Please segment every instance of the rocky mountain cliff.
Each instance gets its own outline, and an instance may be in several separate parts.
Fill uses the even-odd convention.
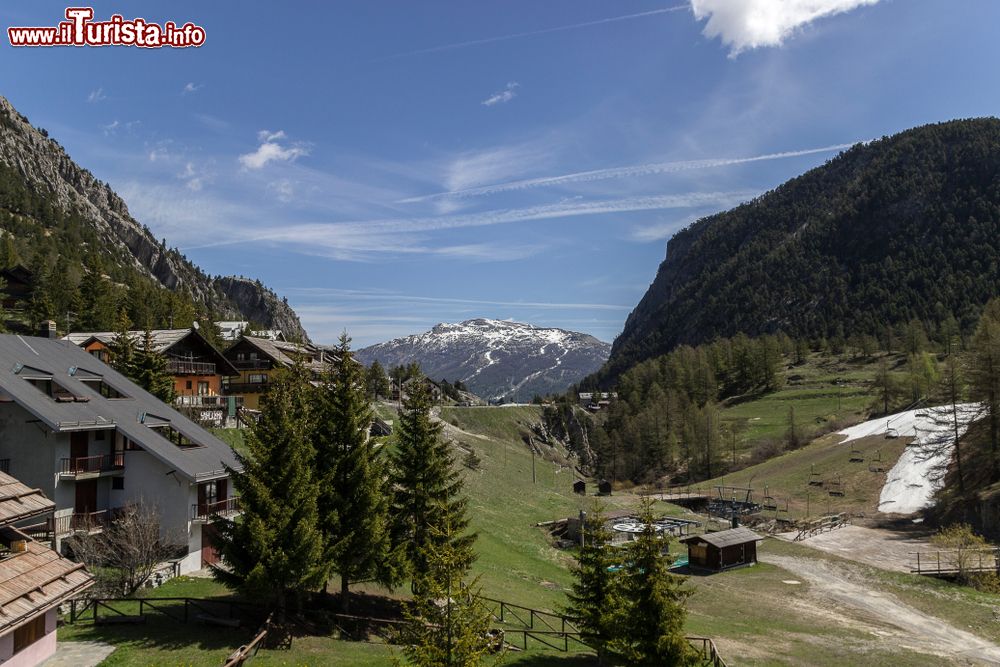
[[[1000,120],[993,118],[952,121],[919,127],[850,149],[828,162],[735,209],[700,220],[670,239],[665,257],[649,290],[627,320],[614,345],[609,362],[596,379],[606,386],[631,366],[685,344],[696,344],[742,332],[751,336],[782,331],[791,336],[815,340],[864,334],[877,337],[883,343],[899,333],[899,326],[917,319],[932,335],[971,329],[988,299],[997,295],[1000,282]]]
[[[546,328],[509,321],[486,319],[474,319],[455,324],[438,324],[431,331],[386,342],[358,350],[355,357],[367,365],[377,360],[388,369],[393,366],[418,362],[425,374],[433,379],[461,380],[475,394],[488,399],[504,398],[516,401],[529,401],[533,396],[562,391],[600,367],[607,358],[611,346],[589,335],[556,328]]]
[[[270,328],[281,329],[291,336],[306,336],[298,317],[286,303],[258,282],[237,278],[212,278],[176,251],[159,242],[148,229],[131,216],[125,203],[110,187],[76,164],[59,144],[44,131],[37,129],[4,98],[0,96],[0,166],[6,167],[4,177],[20,178],[22,182],[17,185],[28,190],[34,200],[42,199],[45,207],[57,212],[73,222],[61,224],[83,224],[91,227],[78,236],[95,234],[101,247],[101,257],[105,265],[126,267],[151,278],[167,289],[187,294],[199,308],[219,318],[252,320]],[[29,215],[15,204],[8,207],[11,218]],[[51,225],[50,220],[40,220],[41,224]]]

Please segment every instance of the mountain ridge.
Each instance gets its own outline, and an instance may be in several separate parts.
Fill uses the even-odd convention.
[[[752,336],[781,332],[797,338],[818,339],[864,334],[892,337],[890,329],[916,319],[932,331],[953,316],[960,329],[968,332],[1000,281],[1000,120],[991,117],[929,124],[850,148],[831,160],[736,208],[701,219],[672,237],[652,285],[631,313],[614,343],[609,361],[595,379],[606,386],[629,367],[685,344],[693,345],[742,333]]]
[[[131,215],[125,202],[110,186],[76,163],[46,131],[36,128],[4,97],[0,96],[0,165],[8,167],[8,175],[15,174],[31,192],[44,200],[44,206],[69,217],[74,223],[88,224],[102,245],[101,254],[106,261],[148,277],[163,287],[174,292],[188,294],[195,304],[222,319],[252,319],[267,328],[281,329],[290,337],[309,339],[294,311],[272,291],[259,282],[237,277],[210,277],[175,249],[169,249]],[[10,221],[26,213],[15,206],[9,209]],[[39,220],[44,225],[53,226],[50,220]]]
[[[356,352],[357,359],[367,365],[377,360],[387,368],[417,361],[425,374],[433,379],[462,380],[474,394],[491,399],[505,398],[521,401],[530,400],[533,396],[562,391],[599,367],[607,357],[611,346],[590,335],[553,327],[544,327],[507,320],[475,318],[457,323],[439,323],[426,332],[395,339],[361,349]]]

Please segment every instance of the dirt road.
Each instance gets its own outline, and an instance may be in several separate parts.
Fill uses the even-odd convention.
[[[809,595],[844,623],[878,635],[885,641],[890,641],[901,648],[941,657],[944,664],[1000,665],[1000,647],[937,618],[917,610],[889,594],[878,591],[846,568],[828,560],[785,556],[763,553],[760,559],[789,571],[810,584]]]
[[[922,534],[907,534],[896,531],[852,525],[809,537],[799,543],[799,544],[882,569],[901,572],[910,572],[914,552],[934,550]],[[783,533],[776,537],[790,541],[797,533]]]

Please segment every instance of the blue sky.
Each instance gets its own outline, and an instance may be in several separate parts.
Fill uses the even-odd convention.
[[[998,82],[1000,3],[983,0],[721,0],[600,2],[567,0],[287,3],[202,2],[141,3],[141,16],[152,22],[191,21],[206,28],[207,42],[199,49],[75,48],[13,49],[3,39],[0,93],[65,146],[72,157],[123,195],[133,215],[211,274],[240,274],[261,279],[294,305],[314,340],[331,343],[345,327],[360,346],[426,329],[438,322],[480,317],[505,318],[584,331],[611,341],[654,277],[670,235],[697,219],[757,195],[837,154],[835,148],[932,121],[996,114],[1000,97]],[[66,4],[5,0],[0,17],[9,25],[56,25]],[[95,2],[95,17],[135,16],[140,2]]]

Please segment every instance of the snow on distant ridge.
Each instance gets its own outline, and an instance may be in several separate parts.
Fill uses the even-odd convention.
[[[949,464],[955,443],[955,432],[950,405],[907,411],[865,422],[839,432],[838,435],[848,436],[839,444],[845,444],[861,438],[893,432],[899,437],[913,439],[888,474],[879,499],[878,511],[906,514],[916,512],[933,504],[933,495],[943,484],[941,472]],[[983,406],[977,403],[958,404],[959,437],[963,436],[970,423],[982,415]]]
[[[530,400],[534,395],[562,391],[599,368],[606,361],[611,346],[587,334],[506,320],[477,318],[458,323],[438,323],[430,331],[385,342],[357,351],[357,358],[367,365],[376,359],[386,367],[416,361],[431,379],[461,380],[468,385],[471,391],[485,398],[507,398],[515,400]]]

